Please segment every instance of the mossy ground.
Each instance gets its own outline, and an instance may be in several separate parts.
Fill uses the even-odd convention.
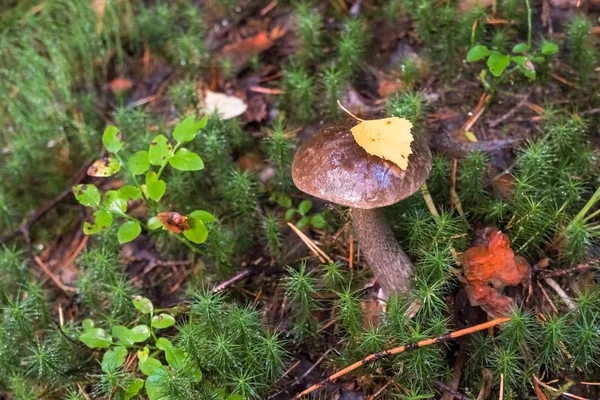
[[[332,398],[338,393],[406,399],[442,398],[443,388],[460,370],[458,391],[468,398],[499,398],[508,399],[557,398],[563,390],[590,400],[599,397],[600,363],[600,297],[597,266],[553,277],[565,293],[559,296],[543,277],[547,270],[563,270],[597,259],[599,229],[598,98],[597,7],[546,10],[547,2],[532,1],[532,53],[552,40],[559,52],[534,61],[536,80],[530,80],[513,64],[502,78],[492,79],[485,62],[466,63],[467,51],[477,43],[504,54],[528,39],[527,3],[521,0],[498,0],[492,10],[437,0],[297,1],[154,1],[4,0],[0,5],[0,237],[9,238],[0,245],[0,396],[18,399],[124,398],[135,379],[141,378],[133,346],[123,367],[113,371],[101,368],[104,350],[91,350],[78,340],[86,317],[103,329],[144,323],[130,297],[141,294],[177,317],[177,325],[160,332],[204,374],[199,382],[180,364],[157,382],[163,399],[287,398],[338,369],[381,349],[429,338],[487,320],[484,312],[466,301],[455,256],[469,247],[478,227],[494,225],[509,235],[513,249],[533,266],[530,287],[506,289],[518,304],[510,322],[495,330],[378,361],[323,389],[315,398]],[[291,180],[290,166],[296,145],[324,124],[342,117],[337,100],[362,117],[379,112],[411,119],[416,133],[426,137],[434,153],[434,166],[427,184],[439,216],[432,215],[420,192],[385,211],[401,245],[416,263],[411,292],[390,298],[381,316],[372,280],[356,245],[346,209],[314,199],[308,210]],[[126,140],[125,154],[144,148],[158,132],[170,136],[174,123],[202,109],[205,89],[241,96],[251,106],[244,116],[224,121],[214,115],[189,147],[204,159],[205,169],[196,173],[165,171],[168,189],[160,211],[207,209],[218,217],[197,255],[168,235],[145,233],[137,241],[120,247],[114,229],[88,239],[80,230],[87,215],[71,195],[59,196],[77,177],[79,169],[102,154],[101,136],[106,124],[118,125]],[[313,256],[286,223],[286,213],[293,224],[308,216],[304,231],[331,259],[330,263]],[[484,94],[491,99],[470,130],[477,141],[461,129]],[[109,190],[131,182],[124,174],[104,181],[84,176],[83,181]],[[235,44],[264,33],[269,45],[256,49]],[[222,294],[210,294],[211,287],[248,270]],[[145,220],[150,210],[132,203],[132,215]],[[133,85],[119,95],[113,89],[118,77]],[[38,211],[48,211],[32,225],[23,225]],[[151,345],[157,358],[166,357]]]

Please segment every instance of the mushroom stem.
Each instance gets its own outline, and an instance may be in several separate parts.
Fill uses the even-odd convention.
[[[399,245],[394,235],[390,229],[381,210],[377,208],[371,209],[365,209],[351,208],[351,214],[360,247],[370,268],[373,272],[386,297],[395,292],[403,292],[408,290],[412,268],[412,264],[409,258]]]

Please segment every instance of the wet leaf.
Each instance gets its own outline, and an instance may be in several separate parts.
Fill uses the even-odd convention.
[[[133,339],[135,343],[143,342],[149,338],[151,334],[149,327],[146,325],[142,324],[134,327],[131,330],[133,334]]]
[[[169,159],[170,165],[175,168],[182,171],[193,171],[202,170],[204,166],[203,162],[199,155],[184,148],[182,148],[177,151],[173,157]]]
[[[173,132],[173,138],[179,143],[183,143],[191,141],[196,137],[197,131],[204,128],[207,124],[208,120],[208,116],[205,116],[197,122],[194,115],[186,118],[178,124],[175,128]]]
[[[82,329],[85,331],[92,329],[96,326],[95,325],[94,321],[88,318],[86,319],[84,319],[82,323]]]
[[[132,346],[135,342],[135,336],[132,330],[124,326],[120,325],[115,325],[112,329],[112,336],[116,338],[120,344],[127,346]]]
[[[117,233],[117,237],[120,244],[122,244],[130,242],[137,238],[140,234],[142,229],[138,221],[127,221],[121,225]]]
[[[489,57],[487,61],[487,65],[490,71],[493,75],[497,77],[501,76],[504,71],[508,66],[510,64],[511,58],[510,56],[502,54],[494,50]]]
[[[189,217],[197,219],[201,221],[205,224],[207,223],[211,223],[216,221],[216,219],[213,214],[203,210],[196,210],[191,213],[187,216]]]
[[[127,387],[125,390],[124,396],[124,400],[128,400],[136,396],[143,387],[145,382],[140,378],[135,378]]]
[[[153,327],[159,329],[164,329],[169,327],[175,324],[175,318],[169,314],[163,313],[153,317],[151,322],[152,326]]]
[[[184,231],[183,233],[186,238],[195,243],[200,244],[206,241],[208,235],[208,231],[206,227],[203,222],[199,219],[193,217],[189,217],[188,222],[190,226],[190,229]]]
[[[482,45],[477,45],[472,48],[471,48],[467,54],[466,58],[468,62],[473,62],[478,61],[485,58],[490,55],[491,52],[486,46]]]
[[[122,186],[118,191],[120,197],[125,200],[127,201],[132,200],[136,200],[141,198],[141,193],[140,189],[134,186],[130,185],[125,185],[127,186]]]
[[[188,222],[186,217],[176,212],[160,212],[157,216],[163,227],[167,230],[176,234],[178,234],[185,230],[190,229]]]
[[[143,174],[149,169],[150,165],[149,155],[147,151],[143,150],[137,152],[130,157],[128,161],[128,166],[130,170],[134,175],[138,175]]]
[[[112,153],[117,153],[123,147],[124,143],[122,135],[117,127],[113,126],[108,126],[105,130],[102,137],[102,142],[106,150]]]
[[[117,346],[110,349],[105,352],[101,364],[101,369],[105,372],[114,372],[125,363],[125,361],[127,354],[127,349],[121,346]]]
[[[148,298],[141,296],[135,295],[137,296],[132,296],[132,301],[135,308],[143,314],[151,314],[153,311],[153,306],[152,302]]]
[[[89,220],[84,222],[83,228],[83,232],[87,235],[91,235],[99,233],[109,228],[113,222],[113,218],[110,212],[103,210],[96,210],[92,215]]]
[[[157,179],[157,174],[153,171],[151,171],[146,174],[146,192],[149,198],[157,202],[160,200],[166,191],[166,185],[165,181]]]
[[[121,166],[119,162],[116,158],[112,157],[106,157],[101,159],[97,160],[89,167],[87,171],[87,175],[95,177],[109,177],[115,174],[120,170]]]
[[[161,166],[168,161],[168,160],[172,155],[173,151],[173,147],[165,135],[157,135],[152,141],[150,145],[148,153],[149,157],[150,164],[157,166]]]
[[[104,200],[103,204],[105,209],[111,212],[118,214],[124,214],[127,210],[127,201],[123,198],[119,192],[114,190],[111,190],[105,193]]]
[[[232,119],[241,115],[247,110],[247,105],[240,98],[233,96],[229,96],[223,93],[214,92],[207,90],[205,94],[204,105],[204,111],[207,115],[211,115],[216,112],[222,120]]]
[[[86,330],[79,336],[79,340],[81,340],[87,347],[92,348],[108,348],[112,343],[112,339],[110,335],[104,330],[100,328],[92,328],[87,330]]]
[[[162,368],[163,366],[161,362],[157,359],[153,357],[147,357],[145,361],[139,363],[138,366],[139,370],[145,375],[148,376],[152,374],[157,368]]]
[[[73,192],[77,201],[81,204],[88,207],[96,207],[100,205],[101,195],[97,187],[91,184],[81,184],[73,187]]]
[[[168,374],[166,370],[163,366],[159,366],[161,367],[154,368],[148,376],[145,386],[147,395],[150,400],[165,400],[164,392],[164,388],[167,383],[169,378]]]

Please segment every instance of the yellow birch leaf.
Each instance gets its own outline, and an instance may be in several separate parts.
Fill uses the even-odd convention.
[[[394,163],[403,170],[406,170],[408,166],[408,157],[412,153],[411,144],[413,140],[413,136],[411,132],[412,123],[406,119],[397,117],[386,118],[374,120],[363,120],[353,115],[339,104],[341,108],[354,118],[361,122],[353,127],[351,131],[357,144],[370,154],[390,161]]]

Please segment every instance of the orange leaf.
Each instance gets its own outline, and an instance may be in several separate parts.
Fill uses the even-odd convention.
[[[186,217],[176,212],[160,212],[157,216],[160,221],[163,225],[165,229],[176,234],[178,234],[186,230],[190,229],[190,227]]]

